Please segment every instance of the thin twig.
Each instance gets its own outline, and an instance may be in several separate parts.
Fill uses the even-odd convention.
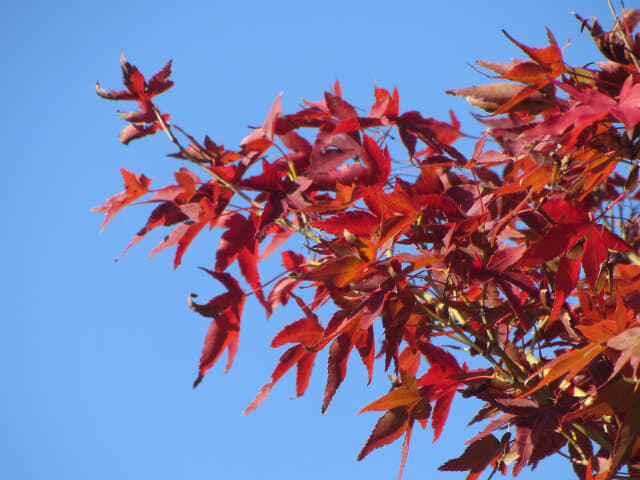
[[[628,38],[626,29],[625,29],[613,7],[611,0],[607,0],[608,5],[615,20],[615,25],[619,27],[623,35],[622,36],[626,48],[633,63],[637,70],[640,74],[640,63],[634,52],[633,47],[630,42]]]
[[[223,178],[212,169],[203,164],[185,149],[177,139],[155,105],[152,107],[158,121],[170,140],[179,150],[182,155],[189,161],[198,165],[221,184],[239,196],[259,210],[264,210],[263,206],[240,190],[234,185]],[[318,243],[322,243],[321,239],[307,228],[296,225],[287,218],[281,218],[274,222],[297,231],[306,237]]]

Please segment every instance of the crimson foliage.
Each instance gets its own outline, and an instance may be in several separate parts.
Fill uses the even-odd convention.
[[[495,74],[496,83],[449,91],[490,114],[477,117],[488,128],[468,156],[453,146],[462,135],[456,116],[444,123],[414,111],[401,111],[398,91],[375,88],[373,105],[365,116],[344,99],[338,82],[323,98],[294,113],[283,114],[278,96],[261,127],[251,132],[236,149],[228,149],[206,137],[200,142],[170,121],[153,100],[170,87],[171,62],[149,80],[122,57],[125,90],[107,92],[97,85],[97,94],[106,99],[136,101],[140,110],[121,115],[128,123],[119,137],[125,143],[164,130],[179,151],[171,156],[192,164],[200,173],[183,167],[175,172],[175,184],[151,190],[149,178],[122,169],[125,190],[93,210],[106,214],[103,227],[120,209],[138,200],[155,206],[130,246],[158,227],[170,227],[170,233],[151,253],[175,246],[175,268],[191,243],[206,227],[223,229],[214,264],[202,269],[222,285],[222,293],[203,304],[189,298],[191,309],[211,320],[193,387],[197,386],[226,349],[228,370],[237,351],[245,297],[254,293],[269,317],[276,308],[290,303],[300,311],[300,319],[283,327],[270,343],[275,349],[288,344],[270,378],[244,412],[249,413],[265,400],[274,384],[295,365],[297,396],[305,393],[318,351],[328,348],[328,375],[322,407],[324,412],[346,376],[348,356],[355,350],[372,378],[376,357],[393,373],[390,392],[361,410],[383,412],[357,459],[403,436],[401,475],[414,425],[431,426],[436,440],[445,426],[454,395],[484,401],[472,423],[489,420],[482,432],[468,441],[460,457],[447,461],[440,470],[468,471],[467,480],[476,479],[487,467],[514,474],[559,451],[569,458],[579,479],[605,479],[640,476],[640,290],[638,158],[640,147],[640,34],[631,35],[640,20],[640,10],[626,9],[607,33],[596,20],[578,18],[607,60],[580,67],[568,66],[553,35],[548,31],[549,46],[533,49],[508,36],[527,58],[509,63],[477,62]],[[280,251],[284,275],[268,290],[260,278],[259,264],[292,236],[304,239],[305,252]],[[487,368],[472,370],[458,361],[459,353],[432,340],[443,335],[485,361]],[[412,173],[395,172],[388,144],[392,133],[401,140]],[[336,307],[330,319],[318,318],[318,307],[330,302]],[[312,287],[312,297],[303,296],[302,287]],[[231,265],[238,265],[239,276],[228,273]]]

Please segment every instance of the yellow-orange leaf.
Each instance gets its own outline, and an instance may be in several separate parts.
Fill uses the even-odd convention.
[[[519,395],[519,397],[527,396],[566,374],[566,379],[569,380],[587,365],[592,360],[606,349],[605,345],[594,343],[576,350],[571,350],[558,357],[543,367],[545,369],[550,368],[545,377],[532,389]]]
[[[422,398],[417,389],[416,379],[411,375],[403,372],[403,384],[377,400],[373,402],[359,411],[361,413],[368,411],[383,411],[390,410],[396,407],[412,405],[418,403]]]

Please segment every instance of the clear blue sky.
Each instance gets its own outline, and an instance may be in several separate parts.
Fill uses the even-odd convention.
[[[196,391],[191,388],[208,322],[188,309],[185,298],[194,291],[206,298],[219,294],[218,285],[195,268],[212,265],[216,241],[212,236],[200,238],[173,272],[170,252],[146,258],[163,233],[141,242],[115,264],[113,260],[144,222],[147,207],[127,208],[100,234],[101,215],[88,211],[122,189],[119,167],[148,174],[160,186],[180,164],[164,156],[174,150],[161,135],[124,147],[116,138],[124,124],[115,111],[128,106],[100,100],[93,91],[97,79],[106,88],[120,88],[119,52],[151,74],[173,58],[175,87],[158,100],[163,109],[200,139],[206,132],[215,140],[234,147],[247,134],[246,125],[260,125],[271,103],[281,90],[285,112],[294,109],[302,97],[317,99],[338,77],[346,97],[359,106],[369,106],[374,84],[400,90],[401,110],[415,109],[440,119],[452,107],[471,132],[476,128],[465,101],[446,96],[443,91],[486,81],[467,65],[477,59],[500,61],[523,56],[499,31],[504,28],[517,39],[532,46],[546,45],[544,26],[549,26],[562,46],[570,39],[565,58],[575,64],[601,59],[587,34],[581,34],[571,10],[612,23],[605,1],[397,1],[262,1],[144,2],[113,0],[106,2],[3,1],[0,7],[0,40],[3,70],[0,80],[0,125],[5,182],[0,192],[2,272],[0,314],[0,479],[171,479],[262,478],[266,479],[397,478],[401,443],[375,451],[360,463],[355,459],[378,417],[374,412],[358,416],[356,411],[381,395],[389,385],[380,368],[374,385],[365,389],[366,375],[358,361],[350,363],[348,376],[325,416],[319,414],[326,375],[326,357],[319,357],[311,386],[303,399],[289,400],[295,391],[290,377],[282,380],[258,410],[245,418],[239,415],[268,377],[281,351],[268,348],[271,337],[293,317],[285,311],[268,322],[255,302],[247,305],[237,361],[226,376],[218,364]],[[437,472],[436,467],[463,451],[462,443],[479,431],[477,426],[465,429],[477,406],[458,400],[441,440],[431,445],[432,429],[415,431],[404,479],[462,479],[465,473]],[[561,458],[543,461],[535,472],[524,471],[519,478],[561,478],[572,474]]]

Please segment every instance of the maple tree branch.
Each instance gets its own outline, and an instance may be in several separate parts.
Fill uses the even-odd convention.
[[[609,451],[613,451],[613,445],[604,437],[587,426],[580,423],[576,421],[572,421],[571,426],[576,430],[597,443],[603,448]]]
[[[323,236],[318,233],[314,233],[318,230],[314,230],[312,233],[312,228],[309,222],[308,217],[304,211],[300,211],[298,215],[302,221],[303,227],[307,232],[316,236],[314,237],[308,236],[307,238],[311,239],[319,243],[324,243],[327,241],[321,237]],[[296,173],[294,164],[288,158],[288,154],[282,150],[282,148],[273,141],[273,146],[279,151],[286,160],[289,167],[290,172],[290,176],[292,180],[298,177]]]
[[[495,447],[492,477],[509,453],[520,455],[512,473],[550,453],[558,453],[580,468],[593,462],[591,444],[601,446],[595,474],[609,478],[630,478],[618,473],[629,456],[629,426],[635,436],[637,409],[615,398],[640,387],[638,376],[628,377],[629,366],[636,367],[631,356],[640,301],[635,294],[640,283],[636,208],[640,143],[633,134],[640,123],[637,108],[638,47],[633,36],[640,10],[623,8],[619,17],[608,0],[616,24],[606,33],[594,18],[592,26],[576,14],[610,62],[607,67],[577,69],[567,66],[550,31],[548,48],[530,48],[507,35],[533,62],[483,63],[501,77],[527,86],[503,83],[450,91],[489,113],[506,112],[475,145],[473,165],[448,139],[464,136],[457,121],[445,125],[414,111],[394,119],[396,107],[380,112],[380,90],[375,88],[377,119],[364,121],[341,95],[326,93],[324,102],[309,103],[293,115],[283,117],[279,96],[269,112],[256,143],[243,143],[239,151],[227,150],[206,138],[202,144],[164,115],[149,99],[171,87],[170,64],[149,80],[122,58],[125,91],[96,90],[99,96],[112,100],[137,100],[142,111],[121,114],[129,124],[119,135],[123,143],[163,130],[179,152],[171,155],[197,165],[211,176],[196,181],[192,169],[175,172],[177,185],[149,191],[149,178],[121,169],[126,189],[95,209],[111,219],[116,212],[150,192],[171,192],[151,199],[160,203],[132,244],[158,226],[174,227],[160,248],[177,244],[174,267],[196,234],[209,222],[228,229],[217,251],[215,271],[206,270],[228,290],[202,306],[189,298],[191,309],[214,320],[215,340],[207,333],[195,386],[226,348],[229,368],[235,354],[244,298],[255,294],[268,314],[294,297],[307,318],[286,325],[271,344],[299,343],[283,354],[271,378],[245,412],[255,409],[281,375],[296,365],[296,395],[304,394],[316,353],[329,345],[329,370],[323,413],[345,374],[347,355],[356,347],[372,379],[377,348],[372,326],[380,319],[385,333],[380,351],[402,374],[400,380],[392,378],[392,392],[362,410],[386,410],[358,458],[404,434],[403,465],[413,422],[430,416],[436,439],[447,417],[434,393],[450,387],[443,375],[433,375],[433,389],[418,389],[416,376],[424,364],[461,364],[455,349],[479,356],[485,367],[460,376],[450,396],[466,385],[463,396],[475,396],[487,402],[473,421],[509,413],[503,425],[516,430],[515,444],[506,436]],[[285,271],[262,285],[258,265],[297,232],[298,252],[326,257],[319,263],[290,250],[282,252]],[[337,147],[327,158],[326,180],[313,176],[307,161],[290,161],[311,145]],[[381,150],[392,138],[396,127],[416,175],[407,175],[402,164]],[[476,449],[497,441],[486,435],[448,467],[475,467]],[[400,346],[414,346],[417,337],[434,342],[422,356],[406,355]],[[364,133],[371,159],[341,143]],[[294,293],[302,281],[317,289],[310,307]],[[314,312],[329,301],[336,310],[324,326]],[[217,269],[237,261],[243,279]],[[313,143],[295,132],[306,127],[318,130]],[[245,237],[259,223],[261,233],[277,234],[268,242],[265,235]],[[613,361],[616,356],[607,391],[600,389]],[[485,141],[499,149],[484,159]],[[249,168],[261,168],[261,175],[247,179]],[[286,274],[265,298],[263,290]],[[433,408],[433,413],[418,411],[417,402]],[[330,228],[315,221],[331,216]],[[377,269],[384,264],[392,282]],[[558,97],[539,82],[558,90]],[[633,165],[625,180],[626,163]],[[281,130],[279,119],[289,123]]]
[[[608,5],[615,20],[615,25],[619,27],[623,34],[622,37],[625,44],[626,49],[638,73],[640,73],[640,63],[637,58],[628,37],[628,33],[622,24],[612,4],[611,0],[607,0]]]
[[[152,107],[158,121],[170,140],[186,158],[189,161],[198,165],[213,177],[218,182],[239,196],[259,210],[263,210],[263,206],[258,203],[253,199],[240,190],[234,185],[223,178],[214,171],[203,164],[186,150],[171,131],[171,127],[165,121],[157,107],[154,104]]]
[[[558,432],[570,443],[571,443],[576,450],[578,452],[582,459],[579,463],[583,465],[587,465],[588,461],[588,456],[584,452],[582,448],[574,437],[562,429]],[[566,456],[567,459],[571,460],[571,456]],[[558,451],[559,454],[562,454],[562,452]]]
[[[156,106],[151,105],[158,121],[170,140],[188,160],[196,164],[208,173],[221,184],[261,211],[265,208],[234,185],[223,178],[210,168],[204,165],[190,154],[177,139],[164,119]],[[275,222],[293,229],[310,239],[318,243],[323,243],[321,239],[307,228],[296,225],[286,218],[280,218]]]
[[[446,320],[434,312],[419,300],[430,302],[435,300],[425,291],[420,292],[414,291],[413,293],[423,311],[431,318],[446,327],[453,329],[456,335],[448,334],[448,337],[456,341],[465,345],[479,354],[493,365],[496,369],[506,380],[513,376],[506,372],[498,362],[486,351],[478,346],[474,341],[467,337],[462,329],[455,322]],[[450,307],[446,308],[459,318],[463,318],[459,311]]]

